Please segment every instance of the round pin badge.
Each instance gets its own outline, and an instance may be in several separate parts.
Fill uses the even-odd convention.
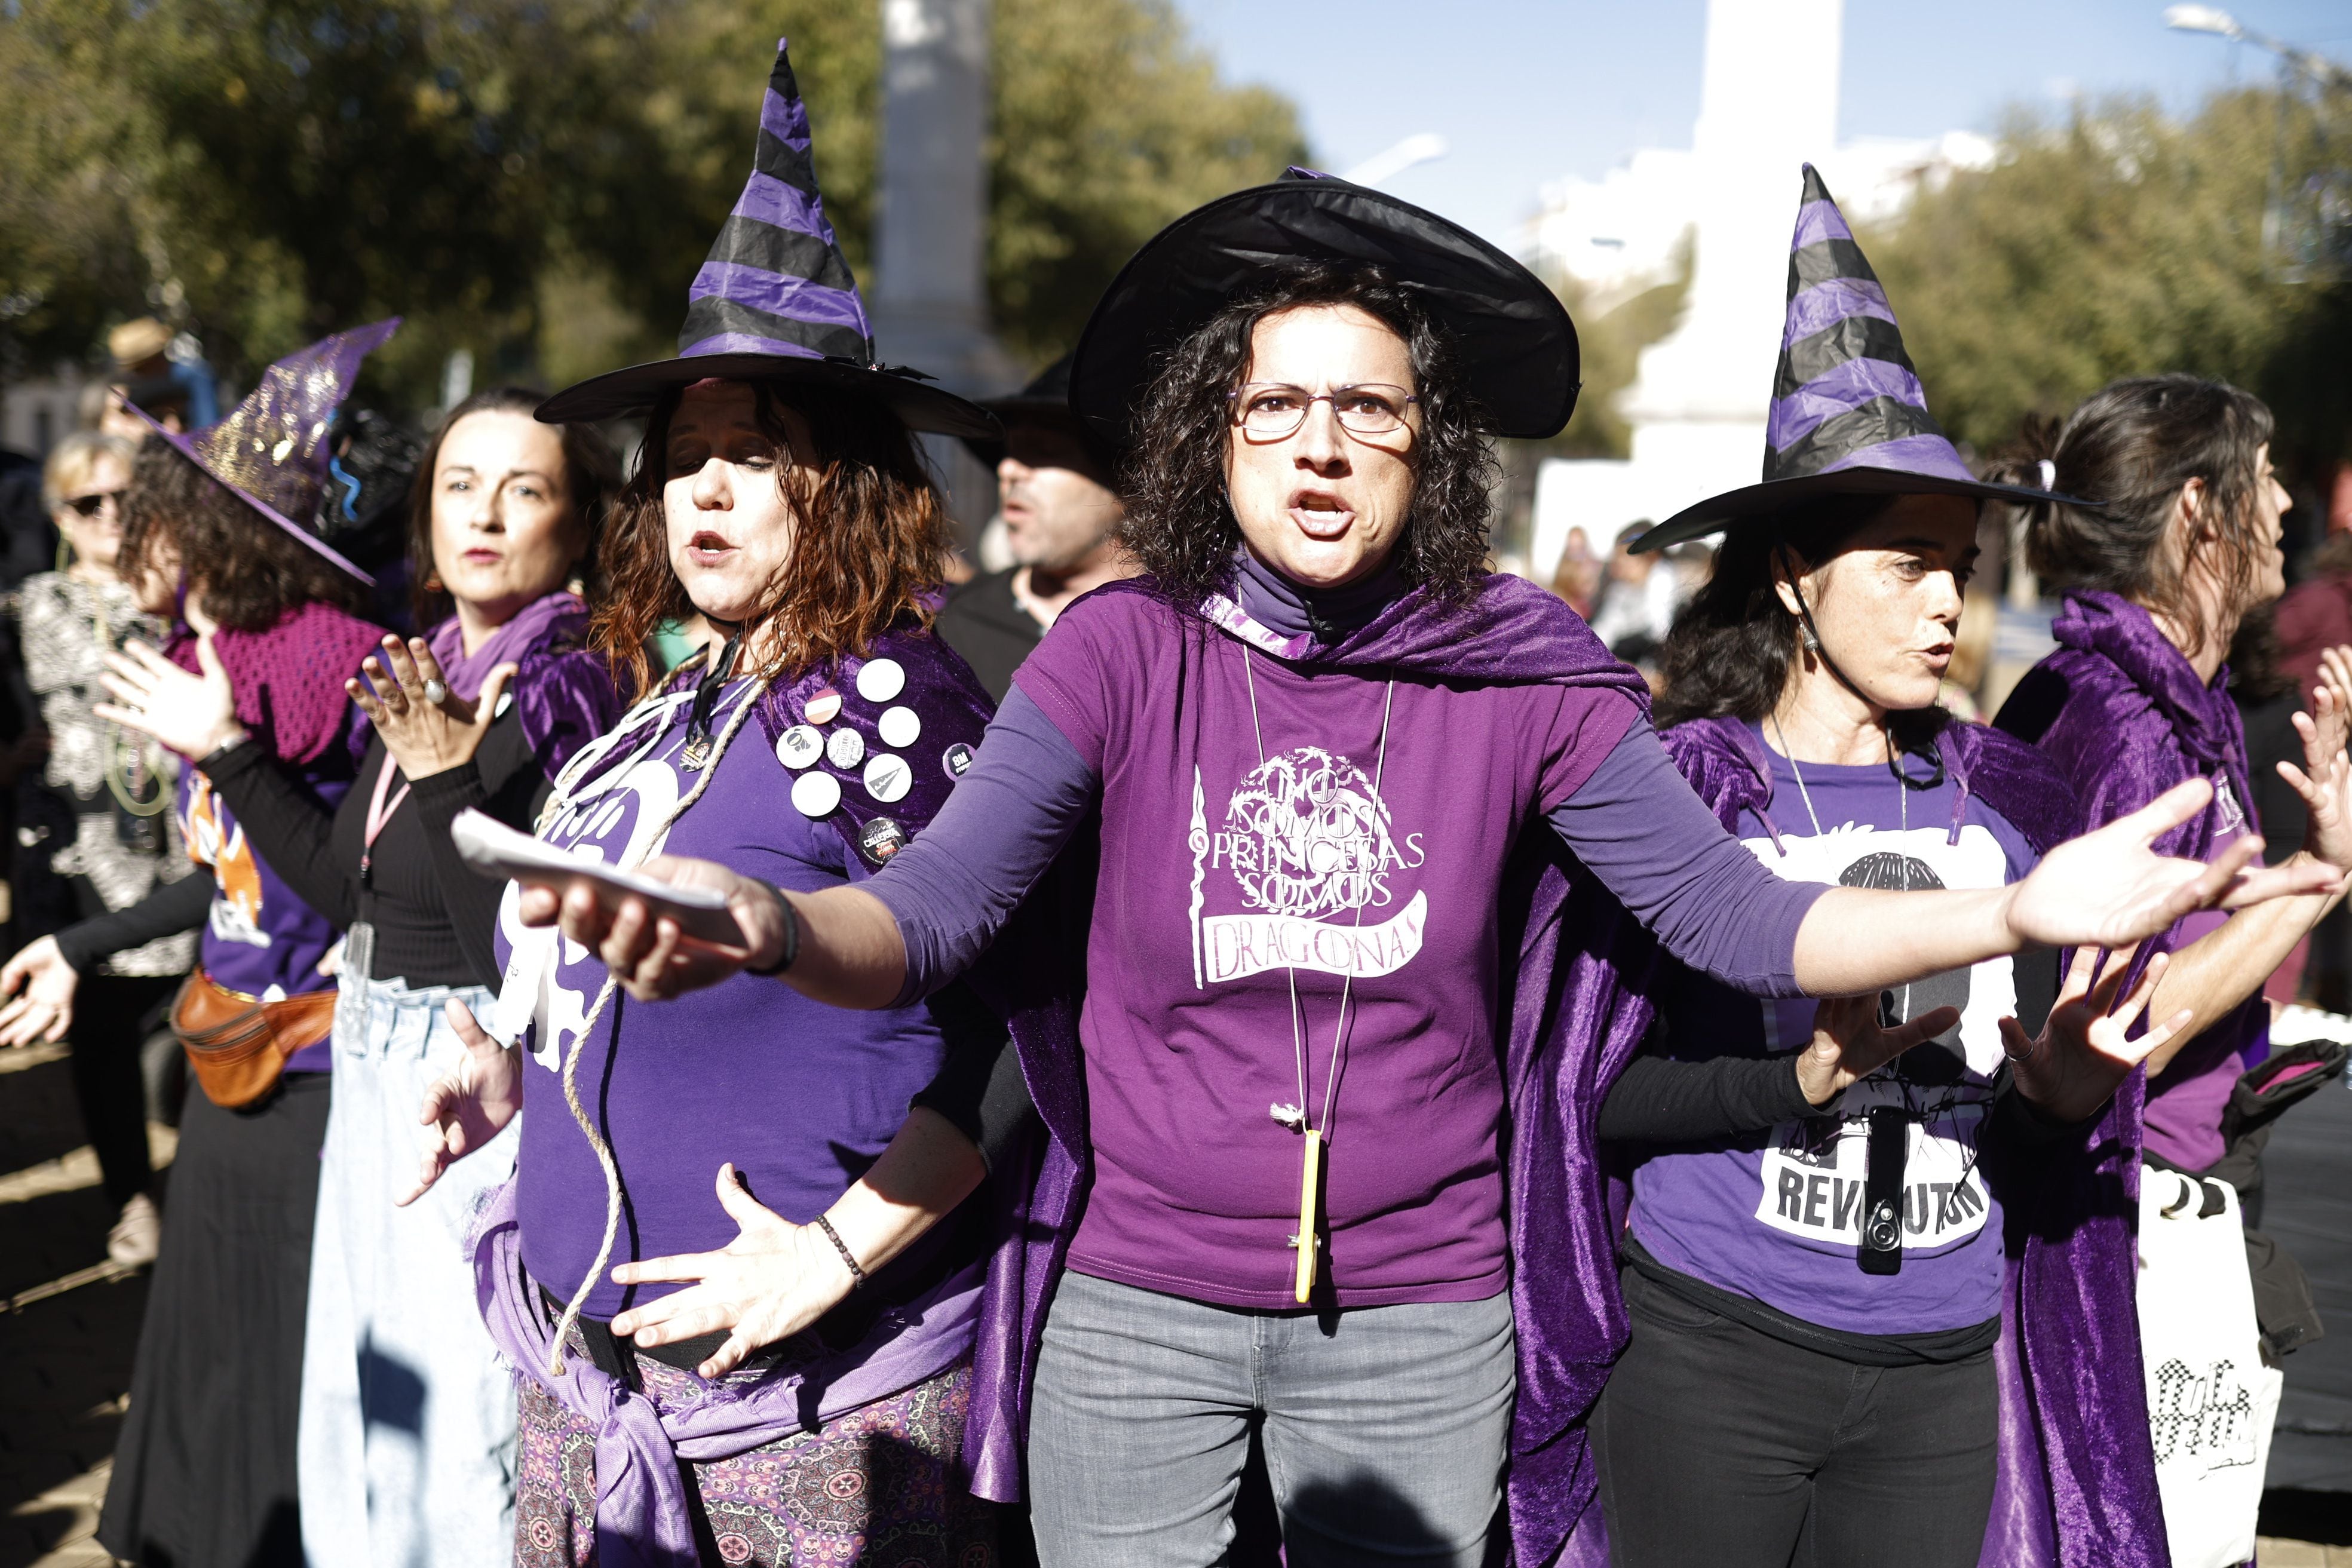
[[[803,716],[809,724],[821,726],[829,723],[839,714],[844,698],[838,692],[828,686],[820,689],[810,696],[803,706]]]
[[[893,818],[882,816],[872,819],[860,829],[857,839],[860,853],[872,864],[879,868],[908,845],[908,838],[903,827]]]
[[[790,796],[794,808],[809,818],[821,819],[832,813],[840,805],[841,790],[839,782],[833,775],[821,771],[803,772],[793,783]]]
[[[868,794],[882,803],[893,803],[904,798],[912,787],[912,769],[903,758],[893,754],[884,753],[876,755],[867,764],[864,773],[864,783]]]
[[[814,727],[804,724],[787,728],[777,739],[775,749],[779,761],[787,768],[797,770],[809,767],[824,752],[824,739]]]
[[[907,683],[903,665],[892,659],[882,657],[869,661],[860,668],[856,679],[856,689],[860,696],[870,702],[880,704],[889,702],[900,694]]]
[[[944,748],[941,757],[943,769],[950,779],[960,779],[970,769],[974,759],[974,748],[966,743],[955,742]]]
[[[835,730],[826,739],[824,745],[825,756],[834,768],[845,770],[856,769],[865,757],[866,747],[863,737],[854,729],[845,727]]]
[[[877,727],[881,739],[889,747],[902,748],[911,746],[920,735],[921,726],[919,716],[909,706],[895,706],[886,709],[879,716]]]

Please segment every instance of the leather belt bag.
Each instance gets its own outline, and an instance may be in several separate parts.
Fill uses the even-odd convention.
[[[205,1093],[217,1106],[235,1109],[261,1100],[274,1087],[288,1059],[298,1051],[328,1037],[331,1031],[336,992],[331,989],[308,993],[273,1002],[257,1002],[219,987],[200,967],[190,974],[174,1000],[170,1023]]]

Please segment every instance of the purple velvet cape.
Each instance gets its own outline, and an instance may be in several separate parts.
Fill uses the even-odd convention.
[[[1642,1041],[1651,1013],[1642,991],[1659,959],[1654,944],[1579,866],[1548,824],[1529,821],[1503,883],[1501,988],[1508,1015],[1498,1022],[1507,1097],[1504,1160],[1518,1376],[1507,1493],[1519,1563],[1549,1563],[1593,1503],[1598,1484],[1582,1423],[1625,1339],[1612,1219],[1593,1124],[1602,1095]],[[1098,833],[1081,830],[970,979],[1008,1019],[1046,1135],[994,1174],[1006,1210],[983,1301],[965,1455],[979,1495],[1012,1502],[1024,1494],[1024,1448],[1033,1372],[1044,1322],[1091,1178],[1083,1070],[1076,1024]],[[1299,664],[1370,677],[1390,671],[1442,681],[1612,686],[1647,708],[1647,689],[1559,599],[1521,579],[1490,576],[1467,605],[1450,608],[1418,588],[1335,643],[1311,645]],[[1097,592],[1156,592],[1147,579],[1097,589]]]
[[[812,1367],[778,1372],[751,1385],[694,1381],[695,1392],[676,1406],[659,1406],[578,1357],[568,1358],[562,1377],[549,1375],[551,1332],[521,1271],[514,1182],[509,1180],[487,1196],[471,1240],[478,1303],[496,1348],[525,1376],[596,1428],[596,1551],[605,1568],[690,1568],[698,1562],[678,1461],[705,1462],[731,1458],[808,1427],[819,1396],[808,1385],[812,1373],[841,1385],[856,1382],[879,1399],[932,1374],[938,1359],[926,1353],[942,1337],[967,1333],[969,1307],[931,1305],[910,1322],[892,1313],[865,1341]],[[963,661],[935,636],[908,622],[878,635],[866,655],[778,679],[762,696],[756,721],[734,744],[772,746],[818,690],[830,685],[843,696],[842,716],[870,735],[883,709],[896,702],[913,706],[920,721],[924,755],[951,740],[978,744],[993,706]],[[954,785],[942,768],[917,766],[908,795],[885,806],[855,783],[845,784],[840,805],[826,820],[859,860],[858,833],[867,821],[887,813],[912,835],[930,821]],[[905,690],[889,703],[874,703],[856,693],[856,675],[866,663],[887,655],[906,671]],[[562,727],[562,716],[544,722],[527,709],[524,722]],[[791,810],[782,798],[785,774],[779,768],[777,811]],[[556,659],[581,660],[594,656],[559,649]],[[535,665],[526,653],[520,678],[530,679]],[[578,688],[558,706],[585,699]]]
[[[1980,1563],[1984,1568],[2163,1568],[2169,1561],[2152,1452],[2136,1307],[2137,1178],[2146,1076],[2136,1070],[2080,1143],[2069,1138],[2040,1150],[1986,1150],[1983,1166],[2002,1203],[2008,1265],[1996,1364],[2000,1394],[1999,1472]],[[1971,793],[2011,822],[2041,855],[2080,831],[2080,809],[2065,779],[2036,748],[1997,729],[1954,722],[1939,732],[1937,744],[1956,787],[1951,830],[1956,838]],[[1754,732],[1738,720],[1712,719],[1678,725],[1662,736],[1671,756],[1729,831],[1751,810],[1778,837],[1765,809],[1771,796],[1769,762]],[[1571,1553],[1569,1562],[1605,1563],[1604,1552]],[[1624,1194],[1611,1195],[1621,1216]]]

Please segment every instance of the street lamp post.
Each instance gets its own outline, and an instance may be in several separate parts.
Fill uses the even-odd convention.
[[[2301,48],[2244,26],[2230,13],[2217,7],[2195,4],[2181,4],[2168,6],[2162,15],[2166,26],[2177,30],[2213,35],[2268,50],[2320,84],[2342,89],[2352,88],[2352,70],[2312,50]]]

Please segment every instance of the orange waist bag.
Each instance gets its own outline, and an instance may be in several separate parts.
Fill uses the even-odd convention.
[[[336,994],[332,989],[299,995],[273,1002],[257,1002],[217,986],[200,967],[190,974],[173,1002],[170,1023],[205,1093],[217,1106],[233,1109],[255,1103],[269,1093],[291,1054],[331,1034]]]

